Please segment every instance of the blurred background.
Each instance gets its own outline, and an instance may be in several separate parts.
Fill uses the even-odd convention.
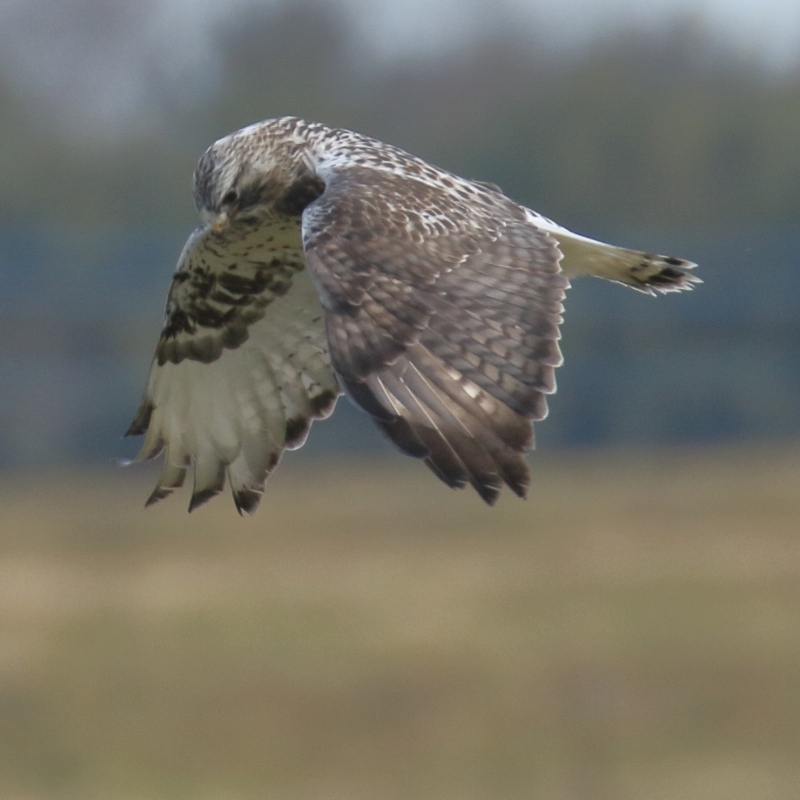
[[[800,795],[800,272],[800,8],[794,0],[616,0],[612,3],[530,0],[274,0],[0,0],[0,799],[333,798],[515,799],[796,798]],[[175,260],[196,219],[190,181],[197,158],[211,141],[248,123],[290,113],[375,135],[466,177],[498,183],[509,195],[582,234],[697,261],[704,284],[691,294],[652,298],[587,279],[569,293],[558,392],[538,432],[530,500],[503,498],[495,510],[438,484],[422,466],[393,453],[365,418],[343,401],[333,419],[315,427],[306,448],[285,458],[255,519],[239,520],[228,498],[186,516],[184,495],[144,512],[153,470],[117,468],[112,459],[134,455],[137,442],[121,441],[144,385]]]

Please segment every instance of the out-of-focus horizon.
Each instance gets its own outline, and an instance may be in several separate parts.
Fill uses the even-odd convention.
[[[190,195],[191,172],[202,149],[219,136],[258,119],[290,113],[370,133],[463,175],[497,183],[511,196],[581,233],[696,260],[705,285],[692,295],[651,300],[619,287],[579,281],[568,297],[559,393],[537,435],[541,446],[632,445],[800,437],[797,409],[800,275],[795,266],[800,237],[800,57],[790,34],[793,10],[783,6],[783,36],[730,31],[739,4],[709,6],[705,15],[680,13],[680,5],[627,15],[625,3],[611,7],[604,24],[592,27],[596,11],[577,18],[571,39],[550,7],[518,3],[435,3],[407,19],[389,4],[236,2],[222,11],[211,3],[13,2],[0,8],[0,137],[0,268],[3,272],[0,419],[0,466],[76,463],[132,454],[136,443],[119,444],[143,385],[175,259],[197,218]],[[380,437],[345,403],[334,420],[314,428],[310,450],[381,448]]]

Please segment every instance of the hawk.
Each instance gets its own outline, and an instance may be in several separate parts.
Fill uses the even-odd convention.
[[[302,446],[313,420],[329,417],[340,394],[348,395],[402,452],[420,459],[450,488],[471,485],[488,504],[494,503],[504,485],[524,498],[531,478],[523,454],[533,446],[533,423],[546,418],[547,396],[556,391],[554,371],[563,362],[558,342],[565,293],[571,277],[594,275],[652,294],[693,288],[692,262],[617,247],[575,234],[505,196],[497,186],[455,176],[395,147],[356,133],[289,116],[257,123],[218,140],[202,155],[194,175],[194,198],[203,224],[191,234],[180,256],[168,296],[165,319],[144,396],[128,435],[146,435],[137,462],[164,454],[164,466],[148,505],[180,488],[191,465],[194,471],[190,511],[223,490],[227,476],[238,512],[253,513],[284,451]]]

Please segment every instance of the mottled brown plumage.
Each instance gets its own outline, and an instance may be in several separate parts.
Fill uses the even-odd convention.
[[[610,246],[576,235],[507,198],[496,186],[462,179],[390,146],[351,132],[286,117],[255,125],[217,141],[201,158],[195,176],[195,199],[205,225],[192,234],[181,256],[168,300],[166,319],[145,397],[129,433],[148,435],[139,458],[151,458],[166,448],[165,468],[150,501],[160,499],[182,483],[188,464],[195,465],[191,509],[222,490],[227,471],[238,510],[254,512],[266,479],[285,449],[302,445],[312,420],[329,415],[340,391],[346,392],[402,451],[421,459],[450,487],[472,485],[484,500],[493,504],[504,484],[523,497],[530,481],[524,455],[533,443],[532,422],[545,418],[561,356],[557,340],[568,275],[593,274],[651,293],[691,288],[690,262]]]

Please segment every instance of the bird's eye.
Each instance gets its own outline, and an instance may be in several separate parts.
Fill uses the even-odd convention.
[[[222,201],[222,205],[227,205],[235,203],[238,199],[238,195],[237,190],[231,189],[223,196]]]

